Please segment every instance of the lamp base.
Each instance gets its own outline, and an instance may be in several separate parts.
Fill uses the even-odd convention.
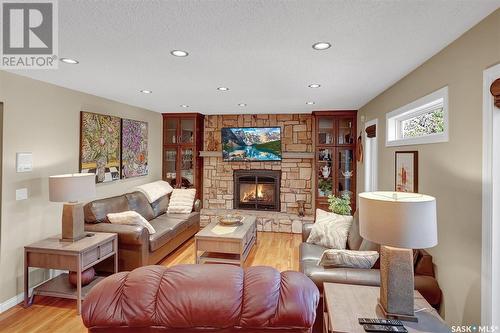
[[[383,306],[380,302],[380,299],[378,299],[378,305],[381,310],[384,317],[388,319],[395,319],[403,321],[416,322],[418,322],[418,317],[417,317],[414,315],[407,315],[397,314],[386,312],[386,311]]]
[[[379,304],[384,314],[389,318],[396,318],[401,320],[414,321],[418,321],[414,314],[414,281],[413,258],[413,251],[410,249],[404,249],[386,246],[381,246],[380,253],[380,295]]]
[[[84,216],[83,203],[65,203],[63,207],[62,222],[62,236],[60,240],[66,242],[73,242],[81,239],[87,235],[84,231]]]

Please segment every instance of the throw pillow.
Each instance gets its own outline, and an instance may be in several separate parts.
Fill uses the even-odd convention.
[[[135,225],[143,226],[148,229],[149,233],[153,234],[156,232],[153,226],[142,216],[138,213],[134,211],[124,211],[126,212],[114,213],[110,213],[106,215],[110,223],[114,224]]]
[[[311,232],[307,240],[307,243],[311,243],[325,247],[335,249],[345,249],[346,247],[349,230],[353,220],[353,216],[348,216],[340,215],[319,209],[316,209],[316,220],[311,230]]]
[[[196,189],[174,189],[171,195],[169,205],[167,211],[168,213],[181,214],[188,214],[192,212],[194,202],[196,193]]]
[[[353,268],[357,268],[368,269],[373,267],[379,257],[379,253],[375,251],[355,251],[347,250],[329,249],[324,251],[319,261],[319,265],[324,266],[342,267]]]

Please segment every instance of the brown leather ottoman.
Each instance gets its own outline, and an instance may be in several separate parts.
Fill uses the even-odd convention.
[[[280,272],[270,267],[252,267],[245,269],[230,265],[180,265],[169,268],[161,266],[147,266],[136,269],[131,272],[121,272],[108,277],[95,286],[86,297],[83,305],[82,319],[89,332],[237,332],[310,332],[315,320],[316,310],[319,300],[319,291],[312,281],[300,272]]]

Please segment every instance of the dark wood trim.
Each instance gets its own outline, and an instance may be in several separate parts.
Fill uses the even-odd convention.
[[[418,151],[396,151],[395,154],[395,159],[394,163],[395,167],[395,178],[394,189],[396,192],[397,176],[397,171],[398,173],[397,166],[397,155],[400,154],[413,154],[413,158],[414,178],[414,192],[412,193],[418,193],[418,172],[419,174],[418,165]]]
[[[494,98],[494,105],[498,108],[500,108],[500,78],[498,78],[492,83],[490,87],[490,91]]]

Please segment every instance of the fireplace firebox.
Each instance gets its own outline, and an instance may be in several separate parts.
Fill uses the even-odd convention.
[[[265,170],[234,170],[234,208],[237,209],[259,210],[272,211],[280,211],[280,184],[281,172],[279,171]]]

